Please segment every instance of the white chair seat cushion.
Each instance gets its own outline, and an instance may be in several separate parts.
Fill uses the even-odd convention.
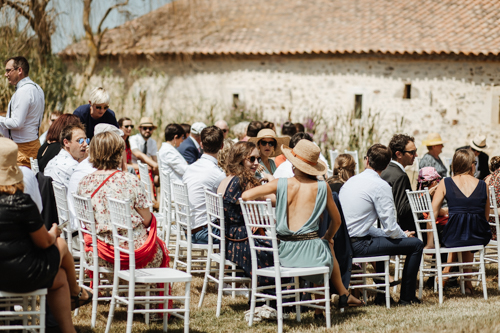
[[[0,297],[17,297],[22,296],[20,297],[29,296],[33,296],[37,295],[38,296],[47,294],[47,289],[39,289],[34,291],[25,293],[20,293],[10,292],[0,291]]]
[[[198,244],[192,243],[191,248],[194,249],[198,249],[207,250],[209,249],[209,245],[207,244]],[[188,246],[188,242],[184,240],[180,240],[179,243],[181,247],[186,247]],[[219,249],[219,244],[213,244],[213,249]]]
[[[151,283],[174,282],[187,282],[191,281],[192,277],[191,275],[181,271],[170,268],[150,268],[148,269],[136,269],[135,274],[136,282],[141,283]],[[123,270],[118,273],[120,278],[129,281],[130,279],[130,270]]]
[[[300,268],[284,267],[280,267],[280,273],[282,278],[287,277],[292,277],[305,276],[316,275],[320,274],[329,273],[329,267],[325,266],[318,267]],[[276,272],[274,267],[265,267],[267,268],[257,269],[257,273],[259,276],[276,277]]]
[[[484,249],[484,245],[476,245],[472,246],[456,247],[451,248],[447,248],[443,246],[440,249],[442,253],[447,253],[473,251],[479,251]],[[426,254],[434,254],[436,253],[436,249],[424,249],[423,253]]]
[[[353,263],[368,263],[373,262],[390,260],[390,256],[388,255],[385,255],[381,256],[363,257],[353,257],[352,260]]]

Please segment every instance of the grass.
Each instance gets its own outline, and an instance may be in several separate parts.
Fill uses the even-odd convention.
[[[468,297],[461,295],[459,288],[450,288],[444,290],[444,303],[439,307],[438,294],[424,288],[423,304],[404,307],[395,306],[390,309],[374,305],[370,298],[367,307],[348,309],[342,313],[332,307],[332,328],[327,330],[324,321],[314,320],[312,311],[303,313],[301,323],[296,322],[293,314],[289,320],[284,320],[284,332],[291,332],[482,332],[500,332],[500,317],[497,312],[500,307],[500,293],[497,289],[496,266],[487,265],[488,300],[483,299],[481,287],[476,287],[474,296]],[[203,280],[201,276],[194,276],[191,288],[191,299],[190,332],[276,332],[278,324],[274,321],[262,321],[249,328],[244,318],[243,312],[248,309],[247,299],[243,297],[233,299],[229,296],[224,296],[220,318],[215,318],[217,294],[214,285],[210,285],[202,308],[197,308]],[[109,304],[99,304],[96,328],[93,331],[90,327],[91,305],[83,307],[73,321],[78,332],[104,332],[106,326]],[[133,332],[162,332],[162,322],[154,322],[147,327],[144,323],[143,315],[135,315]],[[112,332],[124,332],[126,324],[126,310],[123,306],[116,309],[112,328]],[[169,332],[183,332],[183,321],[175,318],[169,322]],[[184,285],[175,285],[174,294],[183,291]],[[392,295],[397,302],[399,292]]]

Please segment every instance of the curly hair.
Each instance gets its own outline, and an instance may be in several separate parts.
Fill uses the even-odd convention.
[[[330,184],[337,183],[345,183],[348,179],[354,175],[355,171],[356,162],[354,158],[349,154],[340,154],[336,159],[334,165],[333,175],[326,181]]]
[[[227,165],[228,154],[235,143],[230,139],[224,139],[224,145],[222,149],[218,152],[217,158],[218,162],[218,166],[223,169],[226,174],[228,174]]]
[[[396,153],[397,151],[402,152],[405,150],[406,145],[410,142],[415,142],[415,138],[404,134],[395,134],[392,138],[389,144],[389,148],[391,149],[392,155],[392,159],[395,160],[397,159]]]
[[[226,169],[228,175],[232,175],[239,178],[241,186],[243,190],[247,190],[257,186],[261,185],[261,182],[257,179],[253,173],[245,168],[244,163],[245,159],[249,157],[253,150],[257,148],[255,144],[251,142],[244,142],[240,141],[233,146],[230,151],[227,160]]]
[[[490,163],[490,171],[493,172],[497,171],[500,167],[500,156],[495,156],[491,158]]]

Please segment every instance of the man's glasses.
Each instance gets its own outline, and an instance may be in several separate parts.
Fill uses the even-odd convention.
[[[415,154],[416,156],[417,150],[408,151],[404,150],[403,153],[409,153],[409,154],[414,156]]]
[[[153,129],[153,127],[141,127],[143,130],[148,131],[152,131]]]
[[[255,162],[257,158],[258,157],[252,156],[248,157],[247,156],[247,160],[251,161],[249,162],[251,163],[255,163]]]
[[[277,143],[275,142],[277,141],[265,141],[262,140],[258,142],[261,146],[265,146],[269,145],[271,147],[275,147]]]
[[[472,163],[473,165],[477,165],[477,161],[473,161]]]
[[[87,143],[87,146],[90,142],[90,138],[81,138],[76,141],[81,145],[85,142]]]
[[[95,108],[99,110],[103,109],[106,110],[110,107],[108,106],[100,106],[96,105]]]
[[[14,70],[18,69],[20,67],[14,67],[16,68],[7,69],[5,70],[5,74],[8,74]]]
[[[228,131],[228,129],[222,129],[223,133],[227,133]]]
[[[134,125],[125,125],[122,127],[129,129],[133,129],[134,127]]]

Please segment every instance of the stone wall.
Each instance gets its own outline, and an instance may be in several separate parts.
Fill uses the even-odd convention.
[[[109,60],[92,80],[89,86],[102,85],[112,94],[111,106],[119,116],[126,115],[137,121],[142,114],[154,117],[161,127],[172,121],[181,122],[230,118],[235,96],[247,110],[263,112],[263,118],[280,124],[290,117],[292,121],[320,120],[322,125],[317,130],[327,133],[314,139],[320,141],[336,136],[335,144],[339,149],[347,148],[350,127],[375,125],[375,138],[386,145],[394,132],[404,132],[415,136],[418,147],[429,132],[439,132],[446,142],[443,155],[451,157],[455,148],[466,144],[476,133],[484,133],[488,138],[490,156],[500,154],[499,109],[500,62],[488,59],[434,57],[326,56],[279,56],[240,58],[221,57],[215,58],[146,60],[142,59],[125,60],[121,59]],[[352,119],[356,95],[362,95],[362,119]],[[411,98],[404,98],[406,85],[411,85]],[[419,153],[425,152],[425,148],[420,147]]]

